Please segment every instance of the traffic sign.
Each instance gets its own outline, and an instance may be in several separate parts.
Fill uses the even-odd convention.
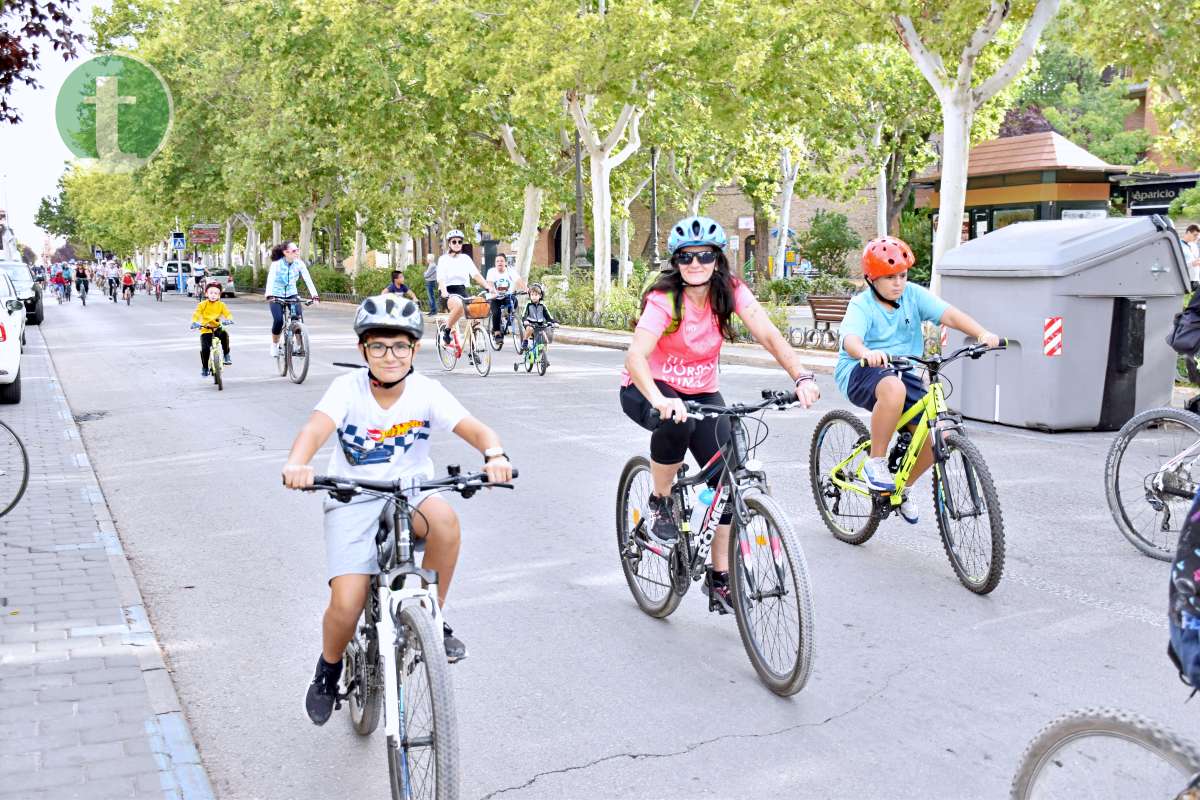
[[[103,258],[103,252],[101,248],[95,247],[93,250],[94,260],[99,261]]]
[[[177,251],[181,251],[186,249],[186,236],[181,232],[177,231],[172,233],[172,244],[171,249]]]
[[[197,223],[192,226],[189,232],[189,235],[193,244],[218,244],[221,238],[220,225],[213,223]]]

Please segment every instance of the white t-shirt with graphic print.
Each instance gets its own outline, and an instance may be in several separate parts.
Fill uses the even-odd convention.
[[[516,291],[517,287],[516,278],[516,273],[509,267],[503,272],[494,267],[487,272],[486,280],[491,283],[499,293],[503,293],[511,291]]]
[[[326,469],[326,474],[354,479],[387,481],[405,478],[433,479],[434,468],[430,453],[430,437],[433,431],[450,431],[468,415],[467,409],[438,382],[415,372],[406,377],[406,387],[400,398],[388,409],[381,408],[371,393],[367,369],[360,369],[334,380],[314,409],[330,417],[335,422],[337,440]]]

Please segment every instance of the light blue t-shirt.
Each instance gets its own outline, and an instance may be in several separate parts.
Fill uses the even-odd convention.
[[[851,300],[840,328],[841,347],[834,375],[835,381],[843,395],[847,395],[850,372],[858,361],[850,357],[844,349],[844,338],[849,335],[856,335],[862,338],[866,348],[898,356],[923,355],[924,345],[921,323],[925,321],[940,323],[943,314],[950,305],[920,285],[909,283],[901,296],[898,310],[883,306],[877,301],[869,287]]]

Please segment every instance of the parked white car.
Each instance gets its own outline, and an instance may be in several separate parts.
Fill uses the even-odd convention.
[[[185,291],[190,292],[191,284],[192,265],[190,261],[179,261],[171,260],[164,264],[165,281],[164,286],[165,291],[176,291],[178,273],[182,268],[186,286]]]
[[[0,403],[18,403],[21,398],[21,357],[25,341],[26,309],[24,301],[20,298],[12,281],[5,272],[0,271]]]
[[[204,287],[214,282],[219,283],[222,287],[222,296],[235,297],[236,295],[233,276],[229,270],[223,267],[212,267],[206,271],[200,276]]]

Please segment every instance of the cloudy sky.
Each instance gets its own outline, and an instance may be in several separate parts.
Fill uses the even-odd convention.
[[[40,256],[45,232],[36,227],[33,220],[42,197],[56,193],[56,185],[65,165],[73,156],[60,138],[55,124],[54,111],[57,92],[69,74],[79,63],[92,55],[86,46],[79,51],[79,59],[65,63],[58,54],[43,47],[37,78],[42,87],[36,90],[19,84],[10,98],[24,120],[16,125],[0,124],[0,205],[8,210],[9,221],[19,241],[29,246]],[[90,21],[93,9],[98,6],[107,6],[106,0],[80,0],[76,6],[74,29],[90,38]]]

